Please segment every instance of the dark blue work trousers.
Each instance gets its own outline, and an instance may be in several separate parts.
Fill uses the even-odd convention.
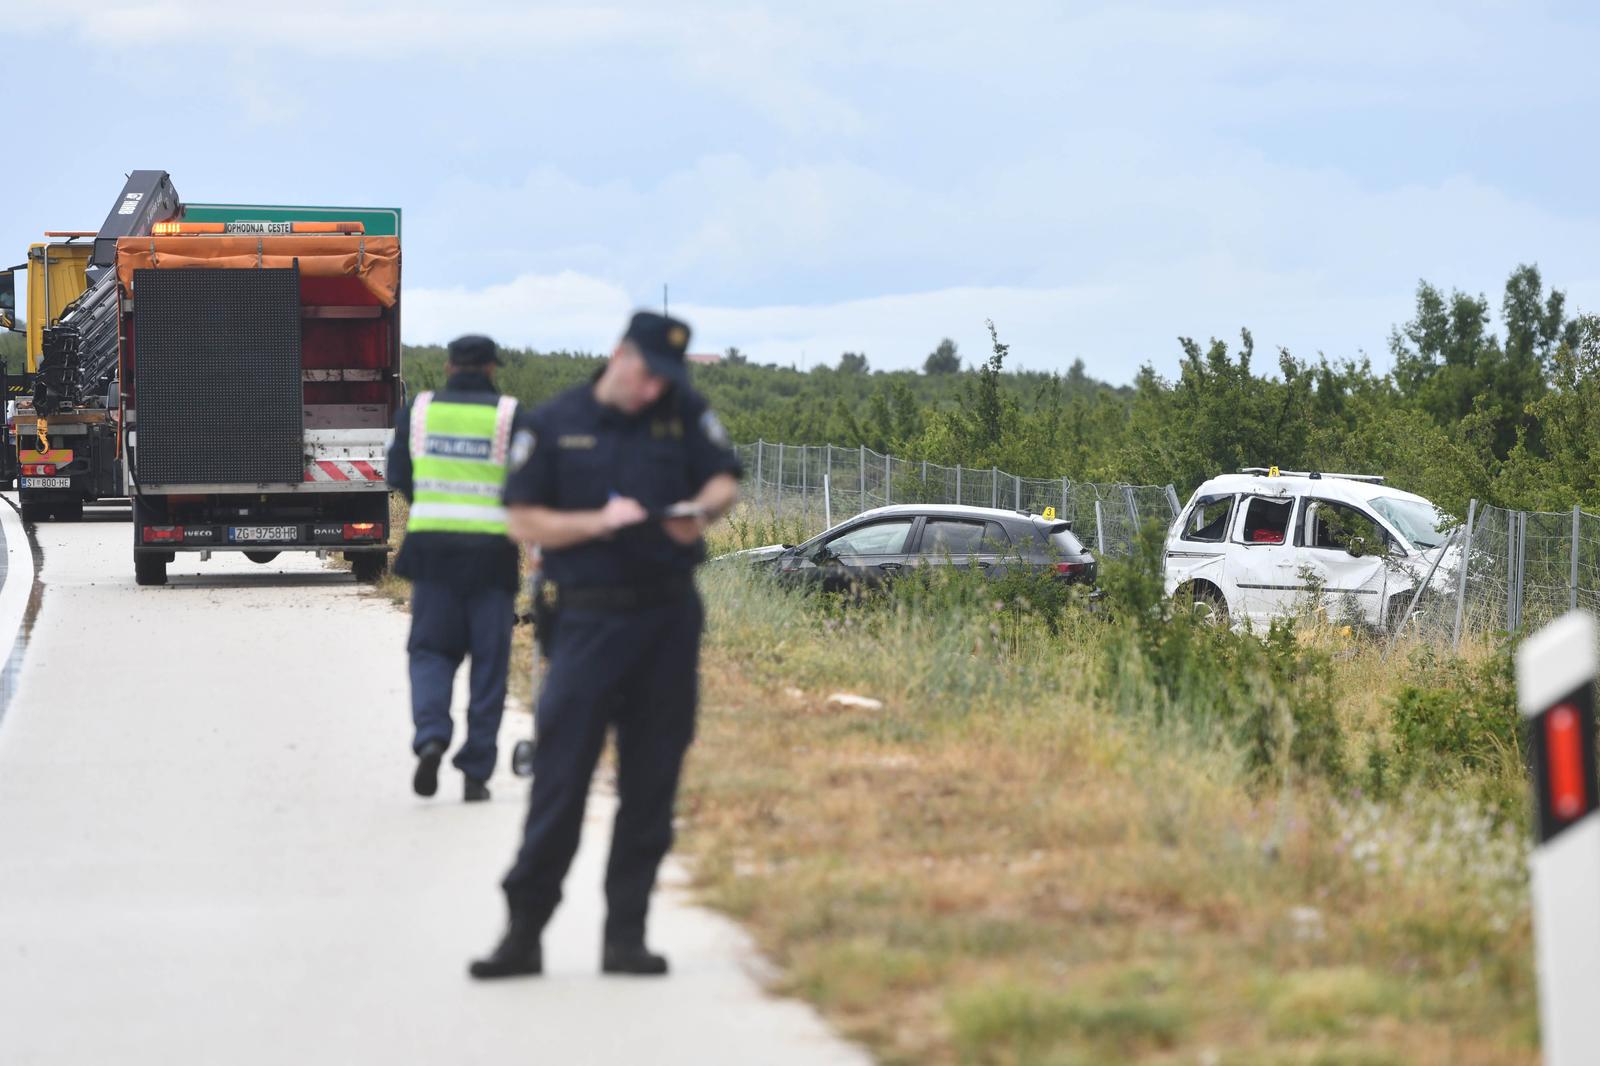
[[[543,688],[537,707],[533,781],[523,843],[503,886],[512,916],[543,928],[561,899],[561,886],[578,846],[590,782],[609,728],[615,726],[619,796],[605,885],[608,909],[604,934],[608,943],[642,944],[649,902],[660,862],[672,845],[674,805],[682,760],[694,734],[703,607],[692,590],[672,602],[624,613],[561,610],[554,624]]]
[[[414,733],[413,752],[434,740],[449,744],[452,734],[451,703],[455,676],[463,658],[470,655],[470,694],[467,712],[467,739],[452,761],[469,778],[486,781],[493,771],[497,753],[496,743],[506,696],[513,622],[513,592],[501,587],[460,588],[453,582],[425,579],[413,583],[411,629],[408,644]]]

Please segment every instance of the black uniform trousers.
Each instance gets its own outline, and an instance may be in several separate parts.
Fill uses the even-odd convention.
[[[671,847],[673,810],[682,760],[694,733],[703,606],[691,586],[669,602],[620,613],[561,609],[553,626],[546,673],[536,712],[536,741],[530,802],[521,850],[502,884],[512,916],[542,929],[561,899],[561,886],[578,846],[589,785],[610,725],[616,728],[619,799],[606,878],[607,914],[605,937],[609,943],[643,943],[649,900],[660,862]]]

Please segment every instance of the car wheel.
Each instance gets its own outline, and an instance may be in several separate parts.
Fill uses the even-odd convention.
[[[1225,600],[1216,590],[1206,585],[1199,588],[1190,587],[1179,592],[1180,603],[1186,591],[1188,595],[1188,605],[1194,618],[1205,626],[1224,627],[1228,624],[1228,612]]]
[[[1389,605],[1385,620],[1385,632],[1392,636],[1396,635],[1404,621],[1414,629],[1419,620],[1423,617],[1427,606],[1426,598],[1419,600],[1417,606],[1408,619],[1406,615],[1412,596],[1409,591],[1394,596]]]

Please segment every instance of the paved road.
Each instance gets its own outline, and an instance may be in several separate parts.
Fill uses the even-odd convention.
[[[182,557],[162,590],[133,585],[127,522],[93,516],[82,524],[40,526],[44,599],[26,645],[15,695],[0,721],[0,1060],[8,1064],[203,1063],[860,1063],[862,1053],[832,1038],[810,1010],[760,993],[746,941],[730,923],[685,905],[670,888],[659,895],[652,940],[672,956],[676,973],[663,983],[597,976],[606,804],[597,801],[561,914],[546,937],[547,977],[481,986],[464,977],[467,958],[491,945],[503,920],[495,882],[512,854],[526,786],[501,772],[492,804],[464,807],[453,770],[432,802],[411,796],[403,647],[406,619],[307,557],[285,556],[269,566]],[[29,576],[30,560],[11,511],[7,586]],[[506,746],[528,719],[507,715]],[[10,609],[0,586],[0,625]]]

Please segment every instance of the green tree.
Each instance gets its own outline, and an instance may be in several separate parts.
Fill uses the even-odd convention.
[[[1529,406],[1544,393],[1549,360],[1557,345],[1576,343],[1576,325],[1565,317],[1565,295],[1557,290],[1544,297],[1542,280],[1536,266],[1520,265],[1508,278],[1501,307],[1507,335],[1504,345],[1489,329],[1489,305],[1486,298],[1453,291],[1449,299],[1425,281],[1418,284],[1415,318],[1391,332],[1390,345],[1395,361],[1393,376],[1401,395],[1428,413],[1440,427],[1454,426],[1473,414],[1488,430],[1491,450],[1497,460],[1504,460],[1519,441],[1537,454],[1542,448]]]
[[[843,374],[866,374],[869,369],[868,359],[865,354],[853,352],[845,352],[841,355],[838,369]]]
[[[951,338],[944,338],[924,362],[923,372],[928,375],[942,375],[958,373],[962,367],[956,344]]]

